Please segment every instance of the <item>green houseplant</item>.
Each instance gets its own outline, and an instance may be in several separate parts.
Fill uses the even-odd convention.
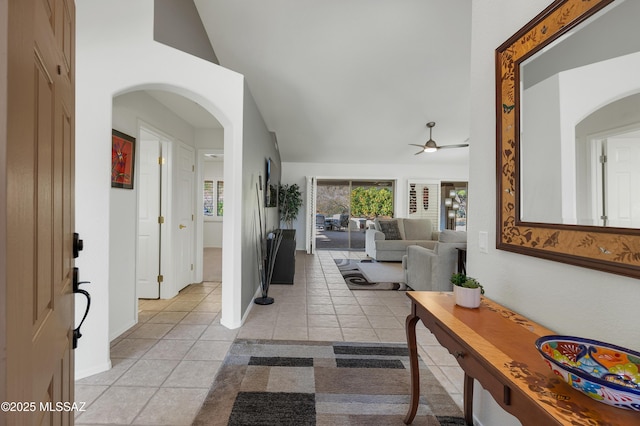
[[[278,192],[278,199],[280,218],[286,225],[288,229],[292,229],[293,221],[297,218],[302,202],[302,197],[298,184],[292,184],[290,185],[286,184],[280,186]]]
[[[459,273],[453,273],[449,281],[453,284],[454,296],[457,305],[470,308],[477,308],[480,304],[481,294],[484,294],[484,289],[478,280],[465,274]]]

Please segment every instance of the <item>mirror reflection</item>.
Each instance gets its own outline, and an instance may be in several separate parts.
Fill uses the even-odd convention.
[[[520,64],[520,162],[521,178],[520,219],[526,222],[640,228],[640,28],[636,21],[640,13],[640,0],[617,1]]]

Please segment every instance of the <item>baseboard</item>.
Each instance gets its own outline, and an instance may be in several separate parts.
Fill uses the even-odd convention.
[[[105,363],[88,369],[77,371],[75,373],[75,380],[78,380],[100,373],[110,370],[112,367],[111,359]]]
[[[121,329],[112,334],[110,334],[109,339],[110,342],[114,340],[120,336],[132,327],[137,324],[137,323],[136,319]]]
[[[260,284],[259,284],[255,292],[251,302],[249,306],[247,308],[241,320],[241,324],[242,326],[245,322],[250,312],[253,308],[255,304],[253,301],[255,298],[262,297],[262,289]]]

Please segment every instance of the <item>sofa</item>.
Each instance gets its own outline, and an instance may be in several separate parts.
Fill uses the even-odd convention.
[[[452,285],[450,281],[451,275],[457,271],[458,249],[467,249],[467,233],[462,231],[443,230],[439,235],[438,241],[432,249],[421,247],[416,245],[408,247],[402,262],[405,275],[405,282],[412,289],[418,291],[452,291]]]
[[[427,219],[399,218],[392,219],[375,219],[373,227],[366,230],[365,239],[365,252],[369,257],[378,261],[402,261],[402,257],[406,254],[407,246],[416,245],[431,249],[434,248],[438,238],[439,232],[434,232],[431,220]]]

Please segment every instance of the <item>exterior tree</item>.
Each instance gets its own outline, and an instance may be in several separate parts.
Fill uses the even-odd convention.
[[[393,212],[392,192],[388,188],[366,187],[354,187],[351,192],[351,215],[355,217],[363,217],[372,219],[378,216],[392,216]]]
[[[349,187],[344,185],[324,185],[318,186],[318,190],[316,196],[316,204],[317,212],[321,213],[328,217],[329,217],[335,214],[344,214],[349,212],[349,204],[350,194]]]

